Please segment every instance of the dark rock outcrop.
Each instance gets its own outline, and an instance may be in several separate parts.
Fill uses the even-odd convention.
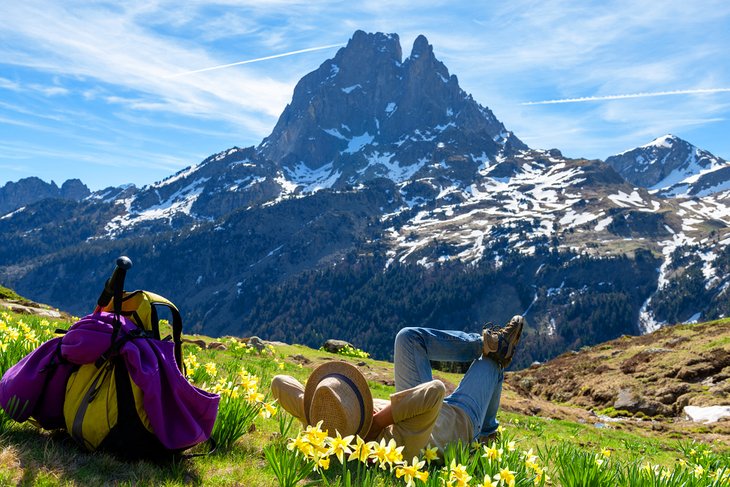
[[[28,177],[15,182],[9,182],[0,188],[0,216],[30,204],[49,198],[57,198],[78,201],[86,197],[90,194],[90,190],[78,179],[67,180],[60,189],[55,182],[47,183],[36,177]]]

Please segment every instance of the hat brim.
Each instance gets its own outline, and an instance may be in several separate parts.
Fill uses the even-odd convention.
[[[363,420],[362,425],[358,431],[353,433],[361,437],[365,437],[369,431],[372,424],[373,414],[373,403],[372,394],[365,378],[358,368],[349,363],[341,361],[331,361],[318,366],[309,377],[306,383],[304,394],[304,407],[307,423],[311,425],[310,414],[310,409],[313,397],[318,384],[325,378],[333,374],[339,374],[349,379],[355,386],[359,394],[363,401]]]

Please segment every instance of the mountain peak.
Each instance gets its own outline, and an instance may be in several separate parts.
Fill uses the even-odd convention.
[[[655,139],[651,142],[641,147],[649,147],[666,148],[671,149],[677,142],[684,143],[688,143],[682,139],[671,134],[666,134]]]
[[[292,101],[285,109],[271,134],[258,147],[259,154],[281,166],[285,174],[302,174],[308,170],[327,171],[322,176],[332,185],[348,186],[380,177],[393,177],[398,183],[430,162],[453,157],[474,162],[475,155],[496,156],[500,151],[527,148],[486,108],[481,106],[459,87],[457,76],[449,74],[447,67],[434,56],[433,48],[422,34],[415,39],[411,55],[403,62],[398,34],[370,33],[358,30],[336,55],[302,78],[295,88]]]
[[[433,47],[429,43],[427,39],[424,35],[419,35],[415,40],[413,46],[410,58],[415,59],[421,57],[433,57]]]
[[[0,188],[0,216],[23,206],[34,203],[46,198],[57,198],[74,200],[79,201],[90,194],[89,190],[79,179],[73,179],[66,181],[60,189],[54,181],[48,183],[37,177],[28,177],[15,182],[9,182]]]
[[[730,185],[727,181],[727,176],[730,172],[730,168],[727,162],[672,134],[665,134],[644,145],[607,158],[606,162],[613,167],[628,181],[635,185],[651,189],[663,196],[699,196],[729,189]]]
[[[379,32],[375,33],[367,33],[361,30],[357,30],[347,44],[345,48],[339,50],[334,60],[336,62],[345,59],[356,61],[364,55],[368,57],[380,57],[384,56],[401,63],[402,53],[398,34],[392,33],[388,34]]]

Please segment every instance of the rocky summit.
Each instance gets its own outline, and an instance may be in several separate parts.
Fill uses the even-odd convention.
[[[673,135],[665,135],[644,146],[607,158],[606,162],[616,169],[627,181],[638,186],[649,188],[658,194],[665,196],[707,196],[730,188],[730,163]]]
[[[272,132],[257,147],[229,148],[146,188],[108,188],[79,199],[45,199],[21,203],[3,196],[0,220],[0,281],[28,296],[80,315],[90,309],[115,257],[126,253],[136,262],[127,286],[146,288],[167,296],[180,305],[189,329],[212,335],[258,335],[268,339],[318,346],[329,338],[342,338],[382,359],[391,356],[393,336],[401,326],[420,325],[478,331],[486,321],[502,323],[515,313],[525,314],[529,323],[514,368],[625,334],[639,334],[673,323],[716,318],[730,313],[725,294],[730,266],[727,162],[672,135],[602,161],[565,158],[558,149],[530,149],[491,112],[462,90],[425,37],[419,35],[405,60],[397,34],[357,32],[336,55],[302,78]]]

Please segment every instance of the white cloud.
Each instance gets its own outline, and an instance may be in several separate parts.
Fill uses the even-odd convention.
[[[611,95],[595,96],[538,101],[523,102],[522,105],[539,105],[552,104],[571,103],[588,102],[612,100],[655,97],[660,96],[686,95],[720,93],[730,92],[730,88],[709,88],[705,89],[697,89],[679,90],[639,93]]]
[[[147,95],[154,100],[133,103],[129,106],[134,109],[160,110],[205,118],[217,118],[259,133],[262,129],[261,120],[267,120],[270,127],[290,96],[293,87],[291,83],[249,72],[244,69],[228,70],[224,73],[209,73],[205,76],[190,76],[183,79],[168,80],[165,76],[190,66],[209,66],[223,64],[201,49],[148,31],[134,22],[134,17],[124,14],[113,16],[104,8],[97,6],[76,9],[72,14],[54,2],[39,7],[29,3],[15,3],[0,19],[0,31],[6,47],[0,49],[0,56],[8,63],[62,75],[94,79],[107,84]]]
[[[20,85],[17,83],[8,79],[0,77],[0,89],[5,89],[14,91],[18,91],[20,89]]]

